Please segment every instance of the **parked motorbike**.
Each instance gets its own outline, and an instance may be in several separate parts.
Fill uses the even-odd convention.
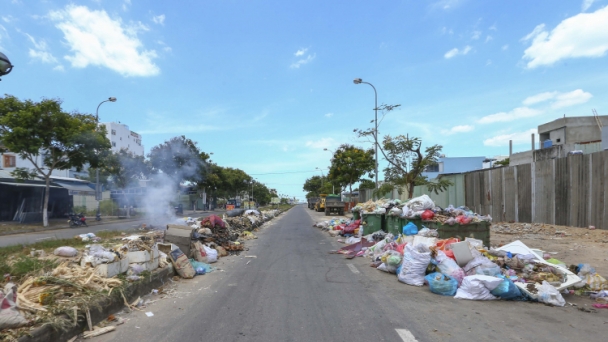
[[[79,214],[69,214],[69,218],[68,222],[70,226],[70,227],[83,226],[88,226],[86,222],[86,217],[81,213]]]
[[[99,213],[97,213],[95,219],[96,221],[100,221],[102,220],[101,218],[101,214]]]

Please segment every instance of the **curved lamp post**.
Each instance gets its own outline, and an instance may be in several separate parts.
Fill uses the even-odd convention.
[[[99,216],[100,214],[100,208],[101,194],[99,180],[99,168],[97,168],[96,171],[96,181],[95,196],[98,203],[97,215]],[[109,97],[108,99],[103,101],[98,104],[96,111],[96,121],[99,126],[99,119],[98,112],[99,108],[103,103],[108,102],[116,102],[117,99],[114,97]]]
[[[3,76],[9,74],[14,66],[10,63],[10,61],[6,55],[1,52],[0,53],[0,76]]]
[[[376,89],[371,83],[365,82],[360,78],[357,78],[353,80],[354,84],[360,84],[362,83],[370,85],[373,89],[375,94],[375,127],[374,131],[375,149],[375,178],[376,190],[378,190],[378,139],[377,135],[378,131],[377,110],[378,110],[377,101],[377,93]]]

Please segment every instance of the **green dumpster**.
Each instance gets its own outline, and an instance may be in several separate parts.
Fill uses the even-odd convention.
[[[352,212],[353,216],[353,220],[356,220],[360,218],[360,212],[358,211],[354,211]]]
[[[439,239],[445,239],[455,237],[457,237],[463,240],[467,237],[478,239],[483,241],[484,245],[490,247],[490,223],[485,221],[463,225],[457,223],[453,225],[442,224],[434,221],[423,221],[420,219],[411,219],[410,221],[415,223],[420,230],[424,224],[424,226],[430,229],[437,229]]]
[[[362,214],[362,224],[364,228],[363,234],[365,235],[370,234],[376,232],[380,230],[386,230],[385,214]]]
[[[403,227],[407,224],[407,220],[402,218],[398,216],[387,215],[385,221],[386,219],[386,228],[388,233],[391,233],[396,236],[402,233]]]

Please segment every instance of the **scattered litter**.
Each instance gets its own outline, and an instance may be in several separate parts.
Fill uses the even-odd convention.
[[[155,315],[151,312],[145,312],[145,314],[147,317],[151,317]]]

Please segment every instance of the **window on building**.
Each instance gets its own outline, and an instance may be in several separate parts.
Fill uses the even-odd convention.
[[[435,165],[430,165],[426,166],[425,171],[426,172],[439,172],[439,164],[433,164]]]
[[[11,155],[4,155],[3,158],[3,163],[4,167],[8,168],[9,167],[16,167],[16,157]]]
[[[111,132],[112,135],[116,135],[116,130],[112,129]]]
[[[116,147],[116,142],[112,142],[112,146],[115,147]]]

